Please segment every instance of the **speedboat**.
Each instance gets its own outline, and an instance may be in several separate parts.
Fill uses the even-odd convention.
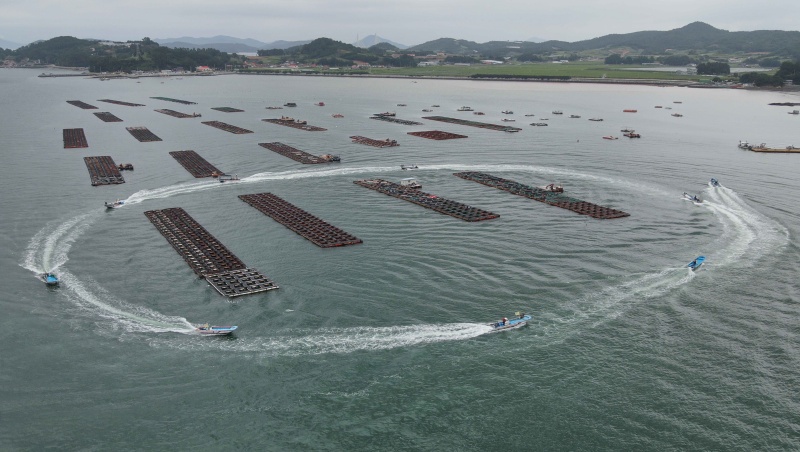
[[[515,122],[515,119],[505,118],[504,118],[500,121],[507,122]]]
[[[407,165],[401,164],[400,166],[402,170],[407,170],[418,169],[418,166],[415,164]]]
[[[746,141],[741,141],[740,139],[738,146],[741,149],[751,149],[751,145]]]
[[[200,325],[196,325],[195,331],[202,335],[209,336],[224,336],[231,335],[239,326],[212,326],[207,323]]]
[[[49,272],[46,272],[42,274],[41,273],[40,277],[44,283],[48,286],[54,287],[59,285],[59,279],[53,274]]]
[[[418,189],[422,188],[421,184],[417,182],[416,178],[410,177],[408,178],[404,178],[400,180],[400,186],[404,188],[414,189]]]
[[[239,175],[220,174],[218,177],[219,182],[222,183],[230,181],[238,181],[240,180],[238,176]]]
[[[691,195],[685,192],[683,194],[683,198],[686,200],[691,201],[695,203],[702,203],[702,201],[699,197],[695,195]]]
[[[563,193],[564,191],[563,186],[552,183],[545,186],[539,187],[537,187],[546,192]]]
[[[106,202],[104,204],[107,209],[113,209],[121,207],[125,204],[125,200],[119,200],[119,199],[112,203]]]
[[[610,136],[604,136],[601,138],[608,140],[616,140],[619,138],[614,136],[608,135]]]
[[[705,256],[698,256],[698,257],[687,265],[687,267],[691,269],[693,271],[697,270],[704,262],[705,260]]]
[[[713,178],[711,178],[709,184],[712,187],[719,187],[720,185],[719,181],[717,179]]]
[[[473,111],[473,109],[471,107],[467,106],[463,106],[459,108],[458,107],[457,111]]]
[[[504,110],[500,113],[505,114],[513,114],[513,111],[509,110]]]
[[[504,318],[498,321],[487,324],[493,329],[489,332],[495,332],[506,331],[520,328],[526,325],[528,321],[532,320],[532,317],[523,313],[517,313],[516,317],[512,319]]]

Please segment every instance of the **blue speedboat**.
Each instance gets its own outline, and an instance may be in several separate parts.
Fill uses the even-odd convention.
[[[489,332],[495,332],[506,331],[515,329],[520,328],[526,325],[528,321],[530,321],[532,317],[523,313],[517,313],[515,318],[509,319],[504,317],[504,318],[496,322],[493,322],[488,324],[493,330]]]
[[[199,334],[203,335],[212,336],[222,336],[231,335],[239,326],[212,326],[207,323],[202,325],[196,325],[196,330]]]
[[[42,280],[48,286],[58,286],[59,284],[59,280],[54,274],[47,272],[42,274],[41,273],[40,277]]]
[[[709,184],[712,187],[719,187],[720,185],[719,181],[717,179],[713,178],[711,178]]]
[[[705,256],[698,256],[698,257],[687,265],[687,267],[694,271],[695,270],[696,270],[703,264],[705,260]]]

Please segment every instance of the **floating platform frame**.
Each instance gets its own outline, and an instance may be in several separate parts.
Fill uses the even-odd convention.
[[[197,103],[195,102],[184,100],[165,97],[162,97],[158,96],[160,97],[151,97],[151,99],[163,100],[166,101],[184,104],[187,105],[192,105]]]
[[[231,133],[238,134],[242,134],[253,133],[253,131],[246,129],[241,128],[223,122],[217,121],[205,121],[201,123],[203,124],[217,128]]]
[[[171,116],[178,118],[194,118],[202,116],[196,113],[188,114],[169,109],[156,109],[154,111]]]
[[[147,142],[162,141],[162,139],[154,134],[145,127],[126,127],[127,131],[140,142]]]
[[[259,143],[260,146],[287,157],[304,164],[311,164],[332,163],[331,159],[320,156],[316,156],[279,142],[273,142],[271,143]]]
[[[370,117],[370,119],[378,120],[406,125],[421,125],[424,124],[416,121],[405,120],[386,115],[375,115]]]
[[[214,110],[229,113],[242,112],[246,111],[244,110],[231,107],[213,107],[210,109]]]
[[[97,101],[99,101],[119,105],[135,107],[144,106],[146,105],[140,104],[127,102],[109,99],[101,99]]]
[[[424,138],[428,139],[439,140],[447,140],[452,139],[469,138],[465,135],[456,134],[448,132],[434,130],[434,131],[407,132],[407,134]]]
[[[223,174],[222,172],[194,151],[192,150],[183,150],[181,151],[173,151],[169,152],[170,156],[171,156],[196,178],[212,177],[214,172],[218,175]]]
[[[97,112],[93,114],[98,117],[100,119],[105,122],[122,122],[122,119],[109,112]]]
[[[77,107],[84,109],[97,109],[98,107],[89,104],[82,101],[76,100],[68,100],[66,102]]]
[[[302,130],[311,131],[326,131],[327,129],[321,127],[313,126],[309,125],[303,121],[304,122],[297,122],[291,118],[290,120],[284,119],[262,119],[262,121],[293,128]]]
[[[83,158],[90,175],[91,186],[118,184],[126,183],[120,172],[118,167],[110,156],[91,156]]]
[[[394,147],[399,146],[396,140],[387,139],[381,140],[373,139],[361,136],[350,136],[353,143],[362,144],[379,148],[390,147]]]
[[[88,148],[88,143],[82,128],[76,128],[74,129],[63,129],[62,136],[63,134],[63,141],[65,149],[72,148]]]
[[[441,116],[428,116],[422,118],[424,119],[455,124],[500,131],[516,130],[518,131],[523,130],[520,128],[495,124],[473,121]]]

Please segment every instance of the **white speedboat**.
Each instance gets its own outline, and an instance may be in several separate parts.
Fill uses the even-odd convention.
[[[115,209],[121,207],[125,204],[125,200],[119,200],[119,199],[112,203],[106,202],[104,204],[107,209]]]
[[[239,326],[212,326],[207,323],[202,325],[196,325],[195,331],[202,335],[209,336],[224,336],[231,335]]]

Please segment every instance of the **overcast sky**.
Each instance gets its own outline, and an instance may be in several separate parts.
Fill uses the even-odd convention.
[[[649,30],[670,30],[698,20],[728,31],[777,30],[800,30],[800,0],[550,0],[269,0],[0,0],[0,39],[24,44],[58,36],[69,36],[124,41],[144,38],[206,37],[223,35],[269,42],[277,40],[303,40],[326,37],[349,43],[372,33],[408,46],[443,37],[464,39],[479,42],[494,40],[524,40],[534,37],[572,42],[610,34]]]

